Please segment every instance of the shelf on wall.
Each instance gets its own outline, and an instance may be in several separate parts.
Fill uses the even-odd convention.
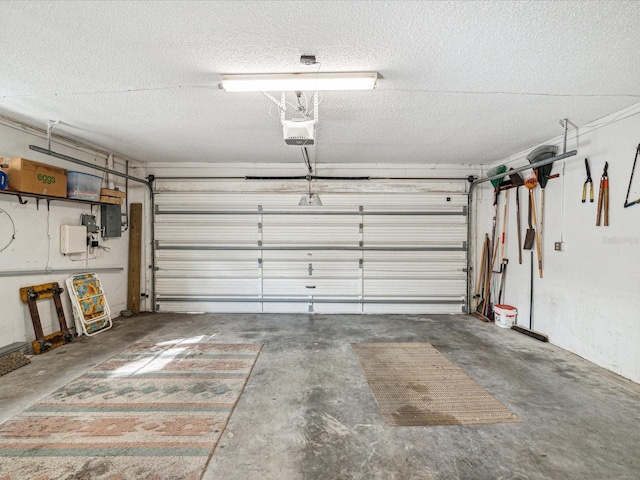
[[[0,195],[9,195],[16,196],[20,204],[26,204],[27,202],[23,197],[36,199],[36,207],[39,208],[39,200],[46,200],[48,209],[51,201],[58,201],[83,204],[88,205],[113,205],[112,203],[88,200],[74,199],[63,197],[59,197],[40,194],[22,192],[6,190],[0,190]]]

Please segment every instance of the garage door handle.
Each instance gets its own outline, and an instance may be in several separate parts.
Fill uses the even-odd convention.
[[[311,286],[307,285],[306,288],[309,289],[314,289],[317,287],[315,286]]]

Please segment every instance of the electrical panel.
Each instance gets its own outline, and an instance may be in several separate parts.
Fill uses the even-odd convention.
[[[81,216],[81,221],[82,225],[86,226],[87,232],[90,233],[98,233],[98,228],[95,215],[92,215],[84,214],[82,215]]]
[[[60,248],[62,254],[82,253],[86,252],[87,246],[87,227],[84,226],[61,225]]]
[[[121,205],[103,205],[101,207],[101,218],[102,238],[112,238],[121,237],[121,226],[122,222],[121,213]]]

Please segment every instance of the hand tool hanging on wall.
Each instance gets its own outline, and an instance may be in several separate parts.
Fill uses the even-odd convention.
[[[543,245],[544,237],[545,196],[545,189],[553,167],[553,163],[542,166],[536,169],[537,179],[541,188],[541,211],[539,228],[536,220],[536,226],[537,240],[539,244],[538,250],[538,260],[540,272],[542,272],[543,258],[542,256],[544,251]],[[527,157],[530,163],[532,164],[555,156],[559,147],[552,145],[544,145],[533,150]],[[565,143],[566,141],[566,129],[565,131]],[[535,203],[534,205],[534,217],[535,215]],[[566,145],[565,150],[566,153]]]
[[[514,173],[510,173],[509,176],[511,180],[512,184],[516,189],[516,210],[517,232],[518,248],[519,264],[522,264],[522,249],[521,226],[520,201],[519,190],[520,186],[524,185],[523,179],[519,172]]]
[[[481,267],[481,274],[479,278],[480,287],[476,290],[481,293],[481,297],[478,302],[476,309],[472,314],[485,322],[492,322],[488,316],[492,310],[491,303],[492,261],[492,252],[491,243],[488,234],[485,234],[485,241],[483,247],[483,253],[482,258],[483,264]]]
[[[609,195],[608,166],[608,162],[605,162],[605,166],[601,177],[599,190],[598,197],[598,209],[596,221],[596,226],[601,226],[602,214],[604,209],[604,227],[609,225],[608,211],[609,199]]]
[[[505,202],[503,212],[503,216],[501,238],[501,245],[500,262],[501,264],[500,269],[500,273],[502,270],[502,264],[504,260],[505,247],[506,239],[506,234],[508,207],[509,191],[505,189]]]
[[[490,181],[494,188],[494,211],[492,228],[491,247],[492,251],[494,252],[492,256],[492,270],[493,268],[493,262],[497,254],[496,232],[497,228],[498,205],[499,201],[500,187],[503,177],[501,177]],[[501,174],[506,171],[506,166],[500,165],[501,166],[494,167],[488,170],[487,175],[489,177]]]
[[[491,288],[492,272],[493,272],[498,252],[498,242],[496,241],[498,209],[500,186],[503,180],[503,176],[490,181],[494,187],[494,210],[491,242],[490,249],[490,256],[489,267],[487,277],[487,282],[485,286],[485,293],[483,303],[483,314],[490,319],[492,310],[491,293]],[[506,166],[502,165],[490,169],[487,173],[489,177],[501,174],[506,172]]]
[[[485,241],[483,247],[482,261],[481,270],[479,278],[479,284],[477,290],[479,299],[477,304],[476,311],[477,316],[484,321],[489,321],[489,319],[484,316],[484,311],[487,305],[489,292],[486,287],[490,281],[491,274],[490,269],[491,253],[490,240],[488,234],[485,234]]]
[[[482,295],[484,291],[484,280],[486,273],[485,268],[487,251],[486,247],[489,240],[487,235],[485,233],[485,240],[483,244],[482,251],[482,255],[479,267],[478,277],[476,285],[476,291],[475,295],[476,303],[476,311],[480,305],[482,301]]]
[[[507,270],[508,261],[510,261],[507,259],[503,259],[502,264],[502,270],[499,290],[498,297],[498,305],[502,304],[502,299],[505,287]]]
[[[640,143],[637,148],[631,172],[629,183],[624,205],[624,208],[626,208],[636,204],[640,204],[640,197],[636,200],[629,202],[629,197],[632,186],[633,179],[637,160],[640,153]]]
[[[594,192],[593,183],[590,170],[589,164],[587,158],[585,158],[585,163],[586,173],[587,177],[583,185],[582,196],[582,203],[586,203],[587,183],[590,187],[590,202],[593,203],[594,201]]]
[[[534,276],[533,272],[534,270],[533,251],[531,251],[530,255],[530,299],[529,322],[529,328],[524,327],[516,324],[512,325],[512,329],[519,332],[543,342],[548,342],[548,336],[544,334],[537,332],[533,329],[534,295]]]
[[[535,240],[535,230],[533,229],[532,218],[532,195],[530,194],[528,198],[528,213],[527,217],[528,223],[528,228],[525,234],[525,238],[524,242],[523,249],[528,250],[532,250]]]
[[[531,208],[533,219],[533,225],[535,225],[535,239],[539,273],[540,278],[543,278],[542,255],[541,248],[540,235],[538,229],[538,225],[534,193],[534,189],[538,183],[537,176],[534,171],[534,174],[525,180],[525,185],[529,190]]]
[[[508,211],[509,189],[505,190],[505,201],[503,214],[501,238],[500,268],[498,272],[500,275],[500,280],[497,297],[498,301],[497,303],[501,305],[506,278],[506,270],[508,262],[504,255],[505,253]]]

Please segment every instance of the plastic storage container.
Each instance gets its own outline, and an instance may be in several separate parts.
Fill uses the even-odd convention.
[[[67,171],[67,197],[71,199],[77,199],[95,201],[99,201],[102,182],[102,177],[75,171]]]
[[[494,320],[496,325],[503,328],[509,328],[516,323],[517,311],[515,307],[508,305],[498,304],[494,306]]]

